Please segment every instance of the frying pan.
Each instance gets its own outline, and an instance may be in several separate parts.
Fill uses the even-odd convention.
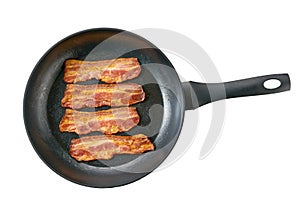
[[[56,173],[69,180],[82,185],[93,187],[112,187],[124,185],[135,181],[147,175],[159,166],[166,158],[174,146],[180,133],[183,123],[185,110],[191,110],[214,101],[229,98],[276,93],[290,90],[290,80],[288,74],[280,74],[263,76],[225,83],[203,83],[189,82],[181,83],[175,70],[168,58],[155,46],[145,39],[133,33],[117,29],[101,28],[83,31],[69,36],[56,44],[44,54],[35,67],[27,83],[24,98],[24,121],[29,139],[40,158]],[[70,58],[92,60],[98,60],[113,59],[118,57],[134,57],[138,58],[142,68],[140,76],[127,82],[134,82],[142,85],[146,94],[146,100],[135,105],[141,118],[139,125],[127,132],[121,133],[121,135],[130,135],[142,133],[148,136],[155,146],[155,150],[139,155],[116,155],[112,160],[101,160],[86,162],[78,162],[68,154],[71,139],[78,137],[75,133],[59,133],[58,125],[65,111],[60,104],[66,85],[63,80],[64,61]],[[266,89],[263,85],[269,79],[278,79],[281,84],[277,89]],[[99,81],[91,80],[85,84],[99,83]],[[105,107],[96,109],[106,109]],[[100,133],[91,133],[91,135]]]

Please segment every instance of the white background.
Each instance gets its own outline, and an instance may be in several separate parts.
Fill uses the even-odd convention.
[[[300,44],[300,8],[299,1],[286,0],[278,1],[257,0],[247,1],[234,0],[220,1],[215,0],[174,3],[173,1],[55,1],[28,1],[2,1],[0,8],[1,34],[0,40],[1,62],[1,99],[1,151],[0,172],[1,198],[50,199],[147,199],[167,198],[220,199],[300,199],[300,172],[299,90]],[[75,32],[94,27],[113,27],[128,30],[143,28],[163,28],[182,33],[202,46],[214,62],[223,80],[227,81],[261,75],[286,72],[290,74],[292,82],[292,92],[263,96],[230,100],[226,101],[226,118],[221,138],[212,153],[203,160],[199,160],[200,149],[208,129],[211,116],[211,106],[200,107],[197,111],[200,116],[197,136],[190,148],[177,162],[165,169],[155,172],[136,182],[122,187],[107,189],[98,189],[81,186],[68,181],[51,171],[39,158],[30,144],[23,124],[22,103],[26,83],[32,70],[39,59],[50,47],[63,38]],[[185,63],[170,55],[171,60],[177,69]]]

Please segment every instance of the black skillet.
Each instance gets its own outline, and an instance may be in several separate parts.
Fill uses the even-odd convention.
[[[281,74],[264,76],[225,83],[211,84],[189,82],[181,83],[172,65],[166,56],[156,47],[148,41],[137,35],[123,30],[103,28],[84,31],[72,35],[55,44],[39,61],[33,71],[28,81],[24,97],[24,120],[28,136],[34,148],[42,160],[54,171],[66,179],[82,185],[94,187],[112,187],[127,184],[142,178],[160,165],[169,154],[174,146],[181,131],[185,110],[190,110],[217,100],[229,98],[276,93],[290,90],[290,82],[288,74]],[[91,60],[97,60],[112,59],[118,57],[137,57],[142,67],[142,72],[138,78],[128,81],[142,84],[146,94],[146,101],[134,105],[142,118],[138,126],[120,135],[128,135],[143,133],[150,137],[155,146],[156,150],[139,155],[116,155],[113,159],[105,161],[101,160],[88,162],[77,162],[68,154],[70,139],[78,137],[75,133],[59,133],[58,125],[65,110],[60,104],[66,86],[63,80],[63,66],[65,60],[71,58]],[[277,89],[266,89],[263,85],[268,79],[278,79],[282,84]],[[94,79],[83,84],[98,83]],[[100,133],[92,133],[89,135],[102,134]]]

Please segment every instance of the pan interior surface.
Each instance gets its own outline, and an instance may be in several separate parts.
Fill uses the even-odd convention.
[[[66,38],[55,45],[41,58],[32,73],[27,85],[24,98],[24,121],[30,141],[41,159],[54,171],[65,178],[79,184],[94,187],[111,187],[123,185],[137,180],[148,174],[160,165],[168,155],[175,144],[180,132],[184,115],[184,104],[180,81],[172,65],[162,52],[145,39],[129,32],[115,29],[93,29],[74,34]],[[74,133],[60,133],[58,126],[65,111],[61,106],[61,101],[66,85],[63,79],[64,63],[66,59],[95,60],[101,60],[114,59],[120,57],[133,57],[138,58],[142,68],[140,76],[126,82],[134,82],[142,85],[147,97],[143,102],[132,105],[137,108],[140,118],[139,125],[128,131],[116,135],[132,135],[140,133],[147,135],[155,146],[155,151],[148,152],[140,155],[116,155],[110,160],[101,160],[86,162],[78,162],[69,155],[69,146],[71,139],[80,137]],[[95,80],[91,80],[81,84],[104,84]],[[110,107],[102,107],[82,110],[87,111],[106,109]],[[88,135],[100,135],[100,132],[93,132]]]
[[[147,135],[154,144],[155,146],[155,139],[160,129],[163,118],[163,102],[160,89],[155,79],[149,71],[142,66],[142,70],[140,75],[136,78],[125,82],[136,83],[142,85],[143,89],[146,94],[146,97],[144,101],[130,106],[136,107],[140,117],[140,121],[138,125],[130,130],[129,131],[115,134],[116,135],[133,135],[141,133]],[[60,132],[58,125],[64,114],[66,109],[61,106],[61,100],[63,97],[66,86],[66,84],[63,80],[64,71],[63,73],[63,66],[62,69],[51,88],[47,104],[47,110],[49,123],[51,131],[57,141],[67,153],[69,150],[70,141],[75,138],[79,138],[79,136],[75,133]],[[112,159],[106,160],[100,160],[85,162],[85,164],[98,167],[113,167],[127,163],[138,157],[138,155],[121,154],[123,155],[115,155]],[[111,107],[105,106],[104,107],[94,108],[85,108],[79,110],[90,112],[109,109]],[[144,55],[138,51],[134,51],[122,56],[123,57],[141,57],[138,55]],[[79,84],[105,84],[105,83],[95,80],[91,80]],[[92,132],[81,137],[95,135],[104,135],[100,132]],[[152,107],[154,108],[155,114],[151,116],[148,110],[153,110]],[[111,58],[101,57],[97,58],[97,60],[105,60]],[[140,63],[144,63],[143,59],[139,59]]]

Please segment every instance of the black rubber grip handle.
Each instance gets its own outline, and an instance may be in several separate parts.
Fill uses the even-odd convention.
[[[191,110],[199,107],[208,103],[220,100],[225,99],[240,97],[260,95],[277,93],[286,91],[290,90],[291,85],[289,75],[287,74],[275,74],[273,75],[268,75],[234,81],[222,83],[205,83],[191,82],[193,81],[183,83],[182,85],[185,97],[185,104],[186,110]],[[264,86],[264,83],[269,80],[273,80],[274,79],[280,81],[280,86],[273,89],[269,89]]]

